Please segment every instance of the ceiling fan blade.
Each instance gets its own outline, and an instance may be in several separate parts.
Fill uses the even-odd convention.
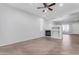
[[[41,9],[45,7],[43,7],[37,7],[37,9]]]
[[[47,7],[47,3],[43,3],[44,7]]]
[[[53,3],[48,6],[49,7],[50,7],[54,5],[56,5],[56,3]]]
[[[49,8],[48,8],[51,12],[53,9]]]

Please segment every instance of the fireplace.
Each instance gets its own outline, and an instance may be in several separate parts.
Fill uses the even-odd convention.
[[[51,30],[45,30],[45,36],[51,36]]]

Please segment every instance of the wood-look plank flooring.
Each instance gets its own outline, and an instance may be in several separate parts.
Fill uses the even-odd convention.
[[[13,44],[9,45],[3,46],[0,47],[0,54],[3,55],[72,55],[73,54],[74,55],[79,54],[79,35],[63,35],[63,39],[56,39],[48,37],[43,37],[36,39],[26,41]]]

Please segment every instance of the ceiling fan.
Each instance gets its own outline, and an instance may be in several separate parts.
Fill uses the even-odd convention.
[[[43,3],[44,6],[42,7],[37,7],[37,9],[41,9],[46,8],[51,11],[53,11],[53,9],[51,7],[55,5],[56,5],[56,3],[52,3],[48,5],[48,3]],[[45,10],[42,11],[45,12]]]

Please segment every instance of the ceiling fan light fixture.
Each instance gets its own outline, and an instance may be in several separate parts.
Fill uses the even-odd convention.
[[[46,13],[47,11],[48,10],[44,10],[42,11]]]

